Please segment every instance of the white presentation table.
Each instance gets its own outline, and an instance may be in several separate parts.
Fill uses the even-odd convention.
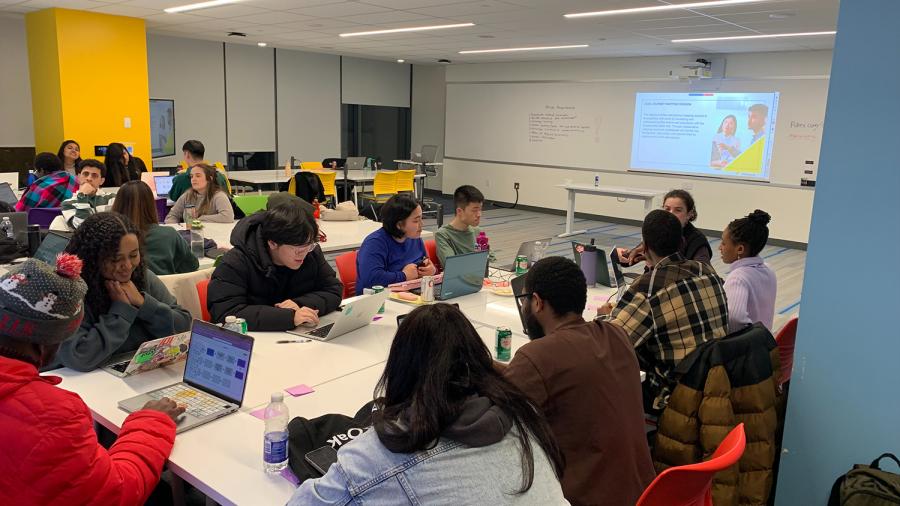
[[[600,186],[595,186],[587,184],[583,184],[567,183],[554,186],[567,190],[568,194],[568,204],[566,218],[566,227],[564,233],[557,235],[561,238],[581,234],[586,232],[586,230],[573,230],[574,226],[575,212],[575,198],[578,193],[592,194],[594,195],[630,199],[643,200],[645,212],[650,212],[653,208],[653,202],[656,197],[665,193],[655,190],[620,187]]]

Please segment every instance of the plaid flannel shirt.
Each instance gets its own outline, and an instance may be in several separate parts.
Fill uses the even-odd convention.
[[[60,207],[62,202],[71,197],[76,190],[78,185],[75,176],[63,170],[61,170],[43,177],[34,182],[25,193],[15,207],[17,211],[22,212],[32,208],[43,208]]]
[[[677,253],[664,259],[651,270],[645,273],[632,284],[612,311],[605,319],[624,328],[635,348],[643,369],[648,373],[648,381],[658,391],[674,384],[673,372],[678,363],[699,345],[707,341],[723,337],[728,334],[726,297],[722,281],[710,264],[686,259]]]

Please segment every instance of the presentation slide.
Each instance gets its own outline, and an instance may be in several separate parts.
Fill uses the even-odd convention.
[[[151,137],[152,149],[152,158],[175,155],[174,100],[150,99],[150,106]]]
[[[705,93],[637,93],[635,107],[630,168],[636,170],[681,174],[763,180],[768,181],[769,177],[779,93]]]

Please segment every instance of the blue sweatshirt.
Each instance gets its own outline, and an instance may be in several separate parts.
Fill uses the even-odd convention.
[[[406,277],[402,270],[407,264],[418,264],[426,254],[423,239],[407,239],[401,243],[396,240],[382,228],[367,236],[360,247],[357,257],[357,271],[356,294],[361,295],[364,288],[370,288],[377,285],[386,286],[390,284],[405,281]]]

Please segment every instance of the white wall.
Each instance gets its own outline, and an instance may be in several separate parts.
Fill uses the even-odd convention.
[[[416,153],[423,145],[437,145],[438,149],[435,161],[442,161],[444,154],[446,88],[445,83],[445,73],[446,67],[442,66],[413,65],[412,73],[411,150]],[[437,170],[437,177],[429,177],[427,181],[427,188],[441,190],[443,170]]]
[[[346,104],[353,104],[400,107],[410,107],[410,65],[391,62],[342,57],[342,76],[341,80],[342,90],[341,101]]]
[[[229,152],[248,151],[276,151],[275,92],[275,78],[273,49],[254,46],[225,44],[225,68],[227,132]]]
[[[32,114],[27,46],[24,17],[13,15],[0,15],[0,67],[0,126],[0,147],[23,147],[34,146],[33,118]]]
[[[224,60],[222,44],[217,42],[177,38],[155,35],[147,35],[149,88],[151,98],[175,99],[175,142],[176,152],[174,156],[154,158],[154,166],[169,167],[176,165],[182,158],[181,147],[185,141],[193,139],[202,141],[206,150],[206,160],[227,163],[225,109]]]
[[[284,50],[276,50],[277,87],[278,164],[284,166],[292,155],[299,161],[320,161],[328,157],[339,157],[341,149],[340,86],[340,56]]]
[[[752,184],[710,179],[639,174],[612,170],[601,174],[602,184],[668,190],[676,187],[687,188],[695,195],[700,216],[696,224],[701,228],[721,230],[733,219],[746,214],[756,208],[763,208],[774,216],[769,228],[773,238],[807,243],[813,196],[811,189],[773,184]],[[685,57],[662,57],[658,58],[627,58],[520,63],[456,65],[446,68],[446,83],[503,81],[508,82],[543,81],[549,79],[564,81],[619,80],[631,87],[635,81],[657,81],[670,69],[684,62]],[[561,210],[566,208],[566,192],[551,186],[565,181],[588,182],[593,180],[593,171],[528,166],[504,163],[459,160],[445,157],[442,191],[449,194],[460,184],[476,184],[490,200],[515,201],[514,181],[521,183],[519,203]],[[827,51],[727,55],[727,77],[755,81],[754,86],[768,82],[774,92],[782,82],[794,83],[800,78],[820,88],[830,72],[831,52]],[[637,202],[618,202],[614,199],[581,197],[577,199],[577,211],[636,220],[644,218],[643,206]]]

